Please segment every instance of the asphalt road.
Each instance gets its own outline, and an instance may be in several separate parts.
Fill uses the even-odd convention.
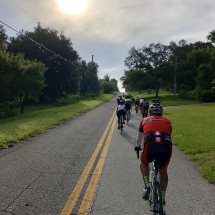
[[[55,128],[50,130],[46,133],[17,145],[11,149],[0,151],[0,215],[7,215],[11,214],[18,215],[32,214],[49,215],[60,215],[67,202],[70,195],[74,189],[100,140],[116,107],[116,97],[79,117],[63,123]],[[120,215],[124,214],[145,215],[151,214],[149,204],[141,199],[143,184],[139,168],[139,160],[137,160],[134,149],[137,132],[141,118],[140,114],[136,115],[133,110],[129,125],[125,125],[124,132],[121,136],[116,123],[115,124],[112,137],[110,143],[93,197],[88,214],[95,215]],[[215,186],[208,183],[205,179],[201,177],[198,167],[195,163],[187,160],[187,156],[182,153],[174,145],[173,154],[168,170],[169,176],[169,181],[168,190],[166,196],[167,204],[166,209],[167,215],[215,215]],[[101,153],[103,146],[100,151],[83,187],[71,214],[77,214]]]

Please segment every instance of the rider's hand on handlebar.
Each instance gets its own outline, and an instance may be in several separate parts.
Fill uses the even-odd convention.
[[[141,146],[137,147],[136,145],[134,149],[136,151],[140,151],[141,150]]]

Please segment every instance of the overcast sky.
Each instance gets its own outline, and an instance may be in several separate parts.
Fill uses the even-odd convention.
[[[49,27],[55,29],[60,32],[63,31],[66,36],[71,38],[74,48],[79,54],[82,59],[88,62],[92,60],[92,55],[94,55],[94,61],[99,64],[99,78],[101,78],[106,74],[110,75],[110,78],[114,78],[118,80],[123,76],[125,67],[124,60],[132,46],[139,47],[153,43],[160,42],[167,45],[172,41],[178,42],[179,40],[184,39],[190,42],[202,41],[206,42],[206,37],[211,30],[215,29],[215,0],[117,0],[88,0],[87,7],[82,13],[74,15],[64,12],[60,6],[57,0],[0,0],[0,20],[4,22],[17,30],[25,29],[24,30],[32,31],[39,21],[43,27]],[[17,34],[5,26],[8,36],[14,36]],[[70,3],[70,7],[74,6],[74,0],[68,0]]]

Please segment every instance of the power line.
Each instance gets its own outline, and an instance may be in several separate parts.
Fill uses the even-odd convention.
[[[38,21],[36,18],[29,14],[24,10],[16,3],[12,0],[10,1],[12,2],[18,7],[31,17],[36,20]]]
[[[75,66],[80,69],[84,71],[97,77],[98,76],[94,74],[85,70],[79,66],[78,66],[74,63],[73,63],[70,61],[69,61],[60,55],[47,48],[34,40],[28,37],[23,34],[22,34],[24,37],[30,40],[36,44],[37,45],[38,45],[43,48],[47,50],[56,56]],[[21,33],[8,25],[1,21],[0,21],[2,24],[8,27],[13,30],[19,34],[21,34]]]
[[[8,17],[21,15],[25,14],[27,13],[19,13],[21,14],[17,14],[6,16],[1,16],[1,18],[3,18]]]

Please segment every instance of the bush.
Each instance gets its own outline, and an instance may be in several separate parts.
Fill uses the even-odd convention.
[[[116,88],[114,84],[115,83],[109,82],[103,81],[105,82],[101,82],[101,87],[104,93],[107,94],[111,93],[117,90],[116,89]]]
[[[196,100],[202,102],[215,102],[215,91],[209,90],[195,90],[191,91],[182,91],[179,93],[179,97],[183,99]]]
[[[5,116],[6,117],[15,117],[16,116],[16,112],[17,111],[8,109],[7,111],[6,109]]]

